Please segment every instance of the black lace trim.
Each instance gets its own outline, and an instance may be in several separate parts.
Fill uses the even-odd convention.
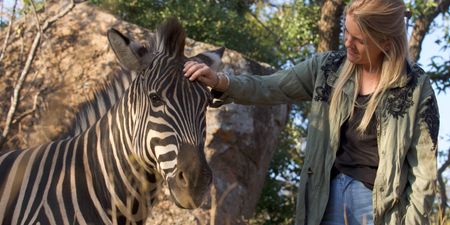
[[[409,80],[407,84],[403,87],[399,87],[391,89],[388,92],[385,104],[385,108],[387,112],[395,118],[403,117],[406,113],[409,108],[414,104],[413,97],[413,92],[417,85],[418,81],[418,77],[425,73],[421,68],[416,65],[412,66],[412,67],[408,66],[407,75]]]
[[[331,94],[331,90],[332,88],[329,84],[328,86],[327,80],[331,73],[336,73],[339,68],[341,65],[346,55],[346,51],[336,51],[330,53],[325,62],[321,68],[324,74],[324,81],[322,85],[315,88],[316,94],[314,98],[315,101],[318,101],[329,102]]]
[[[440,124],[439,117],[438,108],[434,97],[426,100],[425,105],[425,109],[420,115],[420,116],[424,121],[427,125],[427,127],[433,143],[433,150],[436,147],[438,138],[439,130],[439,122]]]

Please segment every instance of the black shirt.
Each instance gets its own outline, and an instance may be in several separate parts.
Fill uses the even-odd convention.
[[[355,107],[353,116],[345,121],[341,128],[340,145],[337,153],[333,171],[334,176],[339,172],[351,177],[364,183],[364,185],[372,190],[378,166],[379,158],[378,153],[377,138],[376,117],[374,114],[365,132],[361,134],[357,129],[364,114],[367,103],[371,95],[366,95],[364,96],[358,96],[356,101],[357,103]]]

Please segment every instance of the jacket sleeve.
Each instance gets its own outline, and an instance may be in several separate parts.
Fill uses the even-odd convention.
[[[302,62],[289,69],[279,71],[271,75],[266,76],[248,75],[230,76],[230,84],[228,89],[221,98],[224,99],[224,103],[233,102],[240,104],[267,104],[265,105],[288,103],[297,103],[301,101],[312,99],[315,82],[321,66],[328,54],[327,53],[323,53],[314,56],[309,59]]]
[[[408,181],[410,185],[407,189],[408,205],[406,209],[405,224],[429,224],[429,219],[435,195],[435,187],[437,175],[437,167],[436,163],[437,151],[437,143],[439,127],[439,115],[437,103],[435,95],[428,78],[423,83],[418,111],[411,148],[407,155],[407,160],[410,166],[410,170],[408,174]]]

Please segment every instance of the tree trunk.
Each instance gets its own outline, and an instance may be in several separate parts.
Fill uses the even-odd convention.
[[[413,62],[417,62],[420,57],[420,53],[422,49],[422,44],[425,37],[430,28],[430,26],[434,19],[441,13],[449,11],[450,0],[442,0],[434,10],[429,10],[426,12],[421,13],[415,21],[412,32],[411,37],[409,41],[409,46],[410,58]]]
[[[318,24],[319,32],[319,42],[317,50],[318,52],[322,52],[332,50],[338,50],[340,43],[340,39],[339,39],[341,28],[341,18],[344,8],[344,4],[343,0],[325,0],[321,8],[321,16],[320,20]]]

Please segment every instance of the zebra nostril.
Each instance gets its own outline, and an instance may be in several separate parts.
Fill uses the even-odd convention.
[[[184,186],[188,186],[188,182],[182,171],[179,171],[177,175],[177,180],[180,185]]]
[[[208,185],[212,185],[214,178],[211,174],[210,178],[209,183]]]

